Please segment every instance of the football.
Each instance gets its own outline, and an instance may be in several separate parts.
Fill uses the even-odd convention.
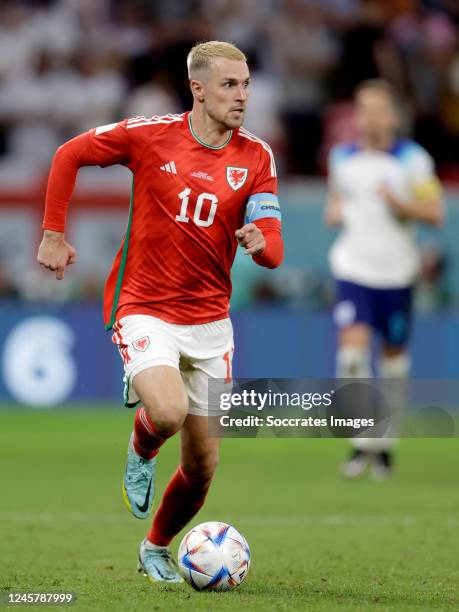
[[[246,539],[231,525],[220,522],[206,522],[196,526],[187,533],[181,542],[178,553],[178,560],[180,571],[186,581],[197,590],[207,590],[224,591],[233,589],[241,584],[246,577],[250,566],[250,550]]]

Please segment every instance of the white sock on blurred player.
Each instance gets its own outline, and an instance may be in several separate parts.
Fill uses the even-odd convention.
[[[371,378],[372,376],[370,358],[370,350],[367,348],[352,346],[342,346],[338,348],[336,356],[336,378]]]
[[[399,435],[399,431],[400,419],[405,408],[406,400],[406,388],[403,382],[398,382],[397,378],[401,380],[408,378],[410,367],[410,359],[408,355],[404,353],[393,357],[382,357],[379,364],[379,371],[380,377],[394,382],[389,382],[383,387],[392,416],[386,436],[382,438],[353,438],[352,445],[357,449],[365,452],[378,453],[391,450]]]

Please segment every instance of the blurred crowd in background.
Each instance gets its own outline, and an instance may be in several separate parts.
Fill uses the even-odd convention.
[[[348,134],[347,106],[355,85],[365,78],[381,76],[392,82],[404,96],[406,124],[417,140],[431,152],[443,174],[459,176],[459,64],[459,3],[455,0],[215,0],[169,0],[163,3],[152,0],[1,0],[0,11],[0,162],[10,167],[17,162],[46,168],[55,148],[67,138],[86,129],[128,116],[181,112],[191,106],[184,60],[191,45],[202,39],[229,39],[247,52],[253,75],[250,105],[246,121],[247,128],[273,144],[283,175],[312,175],[322,172],[324,155],[330,143]]]
[[[252,72],[251,97],[244,126],[272,144],[282,179],[325,175],[328,149],[337,142],[352,138],[352,91],[361,80],[380,76],[391,82],[402,93],[403,127],[433,155],[442,178],[459,183],[459,1],[453,0],[208,0],[0,0],[0,182],[22,186],[26,176],[46,178],[53,153],[61,143],[84,130],[131,116],[181,112],[191,107],[185,61],[188,50],[197,41],[213,39],[230,40],[246,52]],[[252,300],[267,301],[282,299],[283,291],[292,298],[302,288],[302,299],[326,305],[331,298],[324,278],[310,280],[306,261],[299,280],[297,271],[289,278],[287,269],[277,286],[260,280],[253,284]],[[447,259],[441,249],[431,249],[425,259],[426,279],[433,277],[441,289],[434,294],[441,304],[445,294],[443,278]],[[99,296],[102,279],[88,273],[76,290],[59,289],[63,296]],[[0,295],[27,295],[27,282],[17,287],[0,260]],[[47,284],[35,274],[33,296]]]

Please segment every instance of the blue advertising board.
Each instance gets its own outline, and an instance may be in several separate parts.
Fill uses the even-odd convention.
[[[111,333],[104,331],[100,306],[96,304],[43,307],[2,303],[0,307],[0,401],[38,407],[45,407],[67,403],[122,402],[123,368],[117,349],[111,341]],[[254,308],[234,313],[235,346],[234,373],[235,377],[318,378],[329,378],[333,376],[334,350],[334,331],[329,315],[278,308]],[[459,315],[448,314],[418,318],[414,326],[412,342],[413,376],[459,378]]]

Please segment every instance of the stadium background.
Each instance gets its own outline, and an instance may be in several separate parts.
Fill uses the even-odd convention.
[[[332,144],[352,137],[351,92],[361,79],[382,76],[403,92],[404,128],[432,153],[445,188],[448,217],[443,228],[418,232],[423,255],[422,277],[416,292],[416,316],[412,345],[414,376],[456,378],[459,371],[459,4],[454,0],[189,0],[1,0],[0,7],[0,407],[0,477],[3,489],[0,505],[0,588],[71,589],[87,598],[82,609],[150,609],[150,592],[131,571],[142,526],[133,523],[121,505],[118,487],[132,413],[121,408],[121,361],[103,327],[100,302],[104,279],[125,228],[130,190],[130,174],[122,167],[84,169],[80,173],[68,225],[68,239],[77,247],[79,259],[60,284],[36,265],[47,173],[53,153],[61,142],[89,128],[139,114],[179,112],[190,107],[184,60],[191,45],[199,39],[229,39],[248,52],[253,78],[246,127],[272,144],[277,160],[286,249],[286,261],[278,271],[264,271],[239,254],[234,267],[232,313],[236,336],[235,375],[247,377],[332,377],[334,336],[330,313],[334,290],[327,264],[327,252],[334,235],[322,226],[327,152]],[[247,536],[254,550],[253,576],[236,597],[242,609],[315,610],[456,610],[457,547],[452,545],[457,528],[457,440],[406,441],[400,449],[400,470],[387,489],[361,483],[355,490],[339,479],[336,467],[346,451],[345,441],[226,440],[220,472],[201,518],[233,521]],[[159,484],[160,492],[177,460],[176,440],[163,450]],[[191,610],[216,609],[214,601],[193,599]],[[177,610],[191,608],[184,595],[172,600]],[[220,600],[221,609],[234,609],[234,600]],[[158,603],[171,606],[171,593]]]
[[[47,171],[54,151],[63,141],[84,130],[128,116],[181,112],[190,106],[184,60],[188,49],[196,40],[214,38],[230,39],[248,52],[252,71],[251,99],[246,121],[247,128],[272,144],[277,157],[286,242],[285,264],[274,273],[261,269],[239,254],[234,268],[232,309],[237,339],[235,374],[246,376],[332,376],[334,339],[330,316],[333,292],[326,255],[334,235],[322,223],[326,158],[331,144],[353,137],[350,100],[353,87],[364,78],[381,76],[393,82],[404,95],[404,128],[432,153],[445,186],[449,218],[441,230],[420,232],[424,271],[416,295],[417,315],[413,340],[413,373],[417,376],[456,376],[459,370],[456,348],[459,331],[459,207],[459,59],[457,3],[446,0],[425,1],[293,0],[261,2],[214,0],[171,1],[165,5],[147,1],[17,0],[2,2],[0,9],[0,344],[1,355],[0,400],[47,405],[68,401],[118,401],[122,366],[102,328],[99,305],[104,279],[125,227],[130,186],[129,172],[121,167],[83,169],[71,209],[67,235],[78,251],[79,261],[60,284],[35,264]],[[422,348],[435,347],[436,360]]]

